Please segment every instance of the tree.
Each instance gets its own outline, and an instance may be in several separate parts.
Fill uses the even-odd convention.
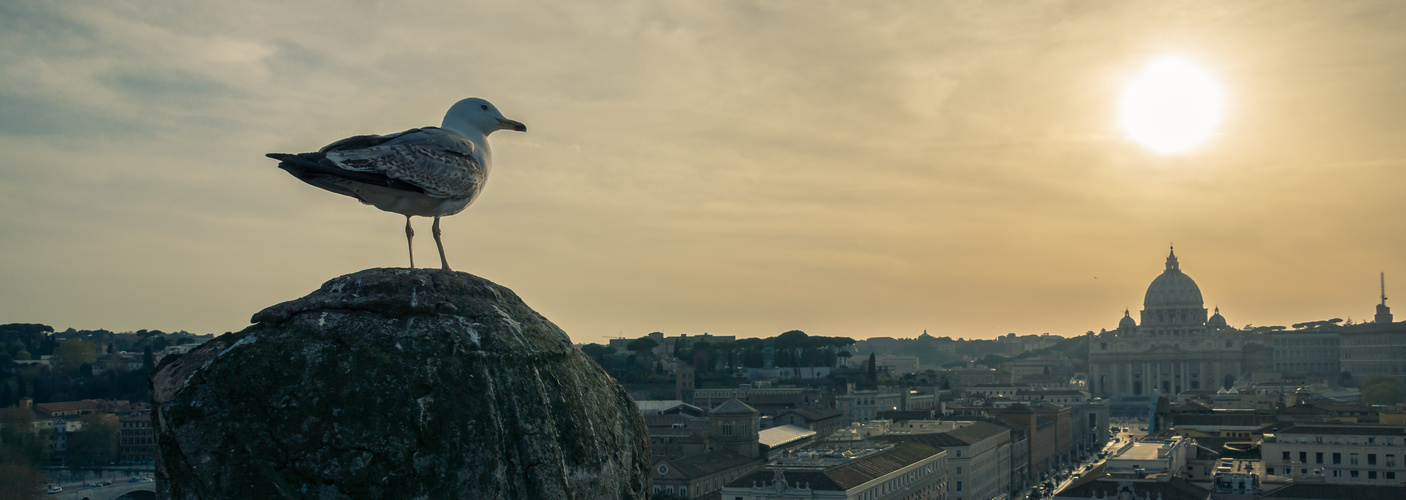
[[[837,358],[843,358],[843,361],[839,363],[848,366],[848,361],[853,355],[847,350],[842,350],[837,353]]]
[[[40,466],[47,460],[49,448],[49,436],[53,430],[47,428],[37,429],[34,424],[36,420],[35,413],[31,409],[12,406],[7,408],[4,417],[0,421],[0,449],[4,449],[18,457],[27,465]]]
[[[652,350],[659,345],[658,341],[646,336],[630,342],[626,345],[627,349],[633,352],[643,354],[652,355]]]
[[[18,454],[6,448],[0,448],[0,479],[0,500],[30,500],[38,497],[35,492],[45,483],[45,477],[38,466],[26,463]]]
[[[154,353],[150,345],[145,347],[143,354],[143,360],[142,373],[148,373],[154,371],[155,365],[155,360]]]
[[[101,413],[90,413],[80,417],[81,429],[70,434],[67,444],[70,466],[81,467],[103,466],[118,460],[118,448],[120,437],[120,423],[117,415]]]
[[[96,348],[90,343],[75,338],[63,341],[55,350],[50,362],[54,369],[62,373],[73,373],[78,371],[82,365],[86,364],[90,365],[96,361]]]
[[[1406,386],[1389,375],[1375,374],[1367,377],[1362,383],[1360,390],[1363,403],[1370,405],[1393,405],[1401,403],[1406,399]]]
[[[871,353],[868,362],[867,372],[870,383],[877,385],[877,372],[876,357],[875,353]]]

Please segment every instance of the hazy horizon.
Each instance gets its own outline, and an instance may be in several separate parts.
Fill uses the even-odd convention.
[[[1009,333],[1074,335],[1115,327],[1125,308],[1136,312],[1173,243],[1181,266],[1232,325],[1282,325],[1337,317],[1369,321],[1379,300],[1378,272],[1385,272],[1388,298],[1406,290],[1406,141],[1406,30],[1406,5],[1395,2],[909,2],[880,4],[711,2],[439,3],[342,7],[257,1],[237,3],[60,4],[21,0],[0,9],[0,270],[0,322],[45,323],[60,329],[238,331],[263,307],[306,295],[331,278],[367,268],[406,266],[403,218],[303,184],[277,168],[263,153],[311,151],[346,136],[437,125],[450,104],[464,97],[486,97],[530,132],[493,134],[494,168],[482,197],[461,214],[443,219],[445,250],[453,267],[509,287],[579,343],[660,332],[768,337],[793,329],[824,336],[991,338]],[[1119,92],[1150,60],[1171,55],[1194,61],[1225,89],[1225,116],[1205,144],[1181,154],[1158,154],[1125,138],[1118,125]],[[418,264],[436,263],[428,219],[416,218]]]

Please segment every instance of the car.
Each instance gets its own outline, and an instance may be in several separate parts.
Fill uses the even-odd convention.
[[[48,494],[55,494],[59,493],[63,491],[62,487],[55,485],[49,485],[47,491]]]
[[[114,483],[111,482],[113,481],[107,480],[105,480],[100,483],[101,486],[109,486]]]
[[[141,480],[141,478],[137,477],[132,477],[127,481],[130,483],[140,482]]]

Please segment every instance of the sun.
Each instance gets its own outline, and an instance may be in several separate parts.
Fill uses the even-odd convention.
[[[1127,82],[1124,86],[1120,102],[1120,124],[1127,137],[1153,151],[1164,154],[1185,153],[1204,143],[1213,133],[1223,118],[1225,97],[1220,86],[1207,71],[1185,59],[1177,57],[1165,57],[1152,62],[1138,75]]]

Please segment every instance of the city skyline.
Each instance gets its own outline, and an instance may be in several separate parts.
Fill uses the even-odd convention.
[[[531,132],[492,137],[496,165],[479,202],[443,222],[446,252],[456,268],[507,286],[580,343],[663,332],[766,337],[795,329],[823,336],[992,338],[1009,333],[1075,335],[1116,326],[1124,308],[1136,312],[1173,243],[1184,270],[1232,325],[1282,325],[1335,318],[1371,321],[1384,271],[1388,298],[1406,282],[1406,197],[1405,97],[1396,88],[1406,77],[1406,7],[1390,2],[1133,2],[990,5],[959,2],[864,5],[585,3],[563,6],[425,2],[356,12],[262,2],[180,5],[62,5],[23,1],[0,6],[0,212],[0,322],[46,323],[60,329],[239,331],[262,308],[306,295],[336,276],[368,268],[405,266],[403,218],[299,185],[262,154],[309,151],[342,137],[438,124],[447,106],[464,97],[486,97]],[[1149,63],[1170,56],[1192,61],[1224,90],[1224,116],[1204,143],[1170,155],[1128,140],[1119,123],[1119,94]],[[417,261],[434,262],[433,245],[420,244]]]

